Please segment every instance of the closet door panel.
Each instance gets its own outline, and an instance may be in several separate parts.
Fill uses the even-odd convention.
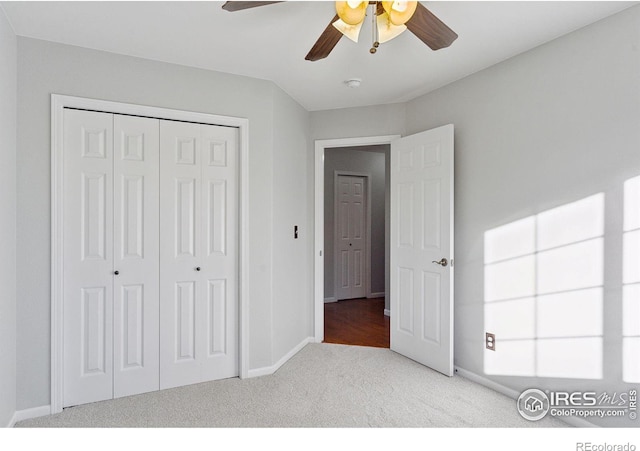
[[[112,150],[113,114],[65,109],[64,114],[64,131],[63,142],[64,150],[63,175],[64,216],[65,220],[63,257],[64,265],[63,291],[64,329],[63,347],[64,357],[64,376],[63,407],[109,399],[113,397],[112,345],[113,331],[113,219],[112,186],[113,175]]]
[[[64,301],[64,407],[238,375],[238,130],[232,128],[68,109],[64,114],[63,194],[64,198]]]
[[[201,309],[198,304],[204,293],[201,268],[201,218],[199,211],[201,200],[201,148],[200,125],[194,124],[160,120],[160,318],[160,385],[161,389],[201,382],[199,359],[202,336],[202,328],[198,326]]]
[[[238,228],[238,168],[237,164],[238,130],[234,128],[209,125],[201,125],[203,156],[202,171],[203,201],[201,211],[201,222],[203,226],[203,241],[202,270],[206,291],[203,304],[202,326],[205,331],[205,348],[202,355],[202,369],[204,381],[238,376],[238,310],[237,306],[238,266],[237,232]]]
[[[114,270],[119,273],[114,280],[114,398],[159,390],[159,120],[155,119],[120,115],[114,115]]]

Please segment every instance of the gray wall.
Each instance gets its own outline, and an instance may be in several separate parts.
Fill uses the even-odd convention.
[[[309,137],[309,126],[308,113],[285,93],[274,86],[274,149],[273,178],[274,182],[273,201],[273,307],[272,316],[273,338],[273,360],[277,362],[304,339],[313,335],[313,192],[306,183],[313,178],[312,153]],[[299,226],[299,239],[294,239],[294,225]]]
[[[628,390],[631,386],[622,382],[621,309],[622,239],[622,189],[624,181],[640,174],[640,7],[635,7],[407,103],[407,133],[414,133],[449,123],[455,124],[455,236],[456,243],[455,316],[455,364],[478,374],[483,373],[484,342],[483,283],[483,240],[485,231],[601,192],[605,194],[604,352],[604,379],[594,380],[485,376],[516,390],[533,387],[555,390],[606,390],[610,392]],[[612,419],[595,423],[624,426],[629,420]],[[496,353],[501,351],[498,336]]]
[[[310,113],[311,125],[311,139],[326,139],[392,135],[403,134],[406,126],[405,114],[406,104],[388,104],[382,105],[340,109],[336,110],[316,111]]]
[[[0,427],[8,426],[16,409],[16,239],[16,140],[17,42],[16,37],[0,6],[0,214],[0,388]]]
[[[292,180],[282,176],[281,164],[288,168],[292,157],[303,163],[296,167],[294,182],[308,180],[306,158],[311,158],[308,146],[308,114],[291,101],[270,82],[20,37],[18,41],[18,228],[17,241],[20,252],[17,258],[18,277],[17,346],[17,408],[24,409],[49,404],[50,362],[50,97],[53,93],[248,118],[250,123],[249,190],[249,234],[250,330],[249,357],[251,369],[269,366],[279,360],[284,349],[296,340],[312,335],[310,306],[303,306],[304,293],[311,292],[308,277],[312,269],[311,249],[304,240],[294,244],[300,248],[288,255],[287,280],[295,280],[299,292],[281,291],[274,298],[274,290],[284,283],[282,271],[274,271],[279,248],[293,245],[275,234],[291,227],[290,222],[307,220],[306,206],[275,202],[274,196],[292,188]],[[271,318],[274,313],[287,324],[293,320],[281,316],[281,311],[293,305],[300,324],[291,331],[275,332]]]
[[[379,146],[367,146],[351,148],[343,148],[325,149],[324,209],[324,224],[325,278],[324,295],[325,299],[334,298],[335,294],[334,256],[335,196],[335,171],[345,171],[367,173],[371,174],[370,180],[371,186],[371,252],[369,256],[371,272],[371,293],[385,292],[385,257],[386,253],[385,226],[385,202],[387,182],[385,175],[385,153],[388,153],[388,144]]]

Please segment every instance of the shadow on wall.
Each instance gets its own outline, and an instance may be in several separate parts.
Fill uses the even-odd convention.
[[[594,195],[485,232],[484,243],[484,302],[485,330],[495,333],[499,340],[499,351],[484,352],[484,371],[488,375],[522,376],[586,379],[603,379],[603,309],[605,194]],[[625,182],[623,274],[623,322],[621,326],[623,338],[623,380],[630,383],[640,382],[640,176]]]

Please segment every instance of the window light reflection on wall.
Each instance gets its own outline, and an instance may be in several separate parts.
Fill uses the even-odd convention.
[[[624,187],[623,261],[623,381],[631,383],[640,383],[640,176],[626,181]]]
[[[485,232],[485,313],[485,330],[496,335],[496,351],[485,351],[484,365],[486,374],[589,379],[602,379],[603,341],[603,260],[604,238],[604,194],[601,193]]]

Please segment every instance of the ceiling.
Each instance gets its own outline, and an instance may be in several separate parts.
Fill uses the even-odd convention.
[[[273,81],[309,111],[401,102],[409,100],[629,7],[639,2],[589,1],[496,2],[478,1],[421,2],[460,36],[450,47],[434,52],[409,32],[381,46],[375,55],[370,55],[371,39],[370,23],[366,21],[358,45],[343,37],[328,58],[315,62],[304,61],[304,57],[335,14],[333,1],[305,1],[287,2],[231,13],[221,9],[222,2],[209,1],[147,2],[28,2],[1,2],[15,31],[19,35],[150,59],[242,75]],[[351,78],[362,78],[361,88],[348,88],[343,82]]]

